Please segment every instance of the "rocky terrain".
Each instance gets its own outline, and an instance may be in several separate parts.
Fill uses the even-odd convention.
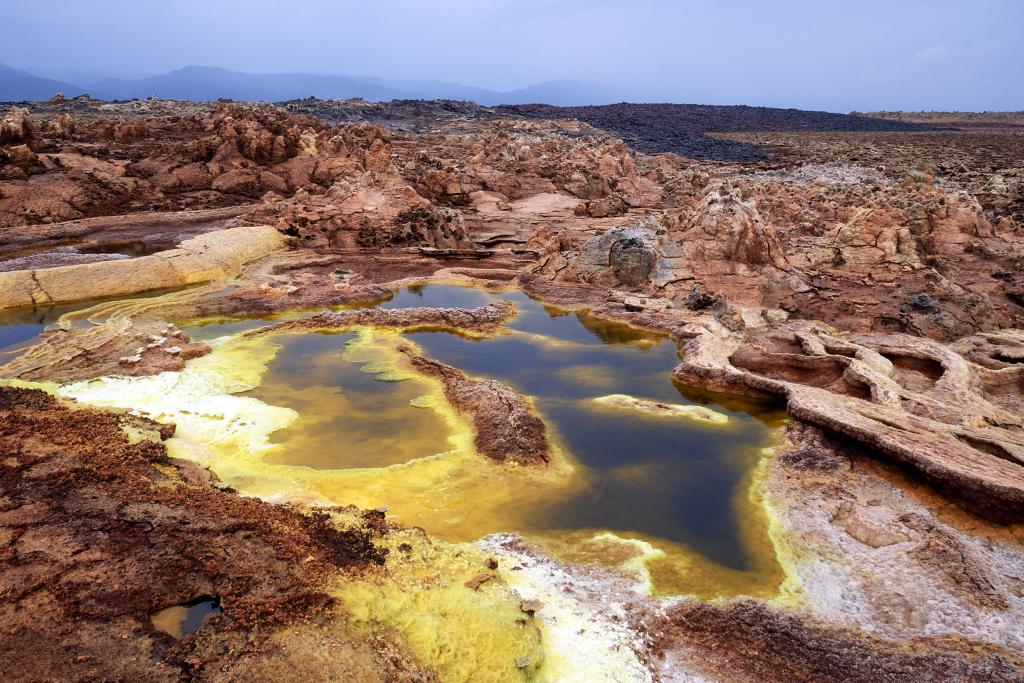
[[[544,608],[520,604],[505,582],[542,578],[597,615],[615,601],[617,642],[635,658],[635,680],[905,681],[1024,680],[1024,303],[1024,130],[1013,115],[838,115],[752,108],[620,105],[569,109],[534,106],[486,109],[465,104],[300,100],[275,106],[76,99],[9,108],[0,124],[0,298],[4,309],[94,304],[0,355],[0,441],[0,590],[4,606],[0,666],[6,680],[230,679],[300,670],[311,680],[359,672],[358,680],[429,680],[438,675],[395,630],[353,631],[333,596],[362,577],[400,576],[442,546],[385,520],[384,512],[280,505],[234,494],[194,462],[168,457],[162,442],[174,428],[59,400],[44,391],[75,380],[172,372],[211,352],[175,323],[203,317],[293,315],[247,337],[304,330],[345,330],[357,325],[393,330],[447,329],[469,337],[503,335],[509,307],[323,310],[387,299],[398,285],[433,282],[521,288],[547,304],[666,334],[681,348],[672,380],[689,392],[784,401],[791,417],[751,487],[772,524],[771,543],[786,577],[776,600],[740,596],[716,602],[643,596],[603,569],[557,566],[517,539],[493,541],[486,567],[464,556],[458,576],[439,566],[414,586],[457,585],[461,609],[521,614],[516,643],[533,642]],[[476,378],[405,349],[411,369],[442,384],[447,403],[472,421],[477,452],[504,466],[543,471],[551,461],[549,434],[527,398],[500,382]],[[153,629],[148,613],[204,596],[218,596],[224,614],[179,640]],[[543,671],[533,653],[505,663],[522,681]]]
[[[336,608],[325,587],[334,573],[377,571],[386,556],[370,540],[388,529],[371,515],[357,525],[341,529],[328,511],[311,516],[218,489],[207,471],[183,461],[169,459],[160,440],[173,434],[173,425],[159,425],[110,413],[71,407],[40,391],[0,387],[0,431],[6,457],[3,467],[3,624],[0,628],[4,676],[10,680],[167,680],[280,676],[298,664],[314,677],[356,676],[365,680],[413,680],[418,668],[398,644],[368,646],[357,637],[310,627],[331,619]],[[217,595],[224,609],[213,638],[179,642],[155,629],[148,616],[155,608],[186,601],[197,595]],[[302,661],[315,651],[337,653],[318,664]]]

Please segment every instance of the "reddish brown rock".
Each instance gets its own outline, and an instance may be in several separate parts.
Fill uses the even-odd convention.
[[[453,367],[417,355],[407,348],[404,350],[414,369],[425,375],[439,379],[443,385],[446,398],[456,409],[472,418],[475,433],[474,444],[478,452],[485,457],[496,462],[528,466],[542,466],[550,461],[551,453],[544,422],[534,414],[527,400],[504,384],[493,379],[472,379]]]
[[[0,144],[14,145],[19,144],[31,144],[34,140],[36,128],[30,117],[28,110],[13,105],[0,121]]]
[[[119,316],[98,324],[85,327],[73,326],[55,326],[43,332],[38,342],[26,349],[16,357],[0,365],[0,377],[37,381],[69,382],[105,376],[142,376],[181,370],[187,360],[209,353],[210,347],[202,343],[192,343],[187,334],[170,325],[152,321],[135,321]]]
[[[974,117],[961,132],[728,134],[772,148],[777,159],[739,164],[640,154],[586,123],[512,119],[462,103],[288,103],[284,109],[316,113],[336,126],[270,107],[144,101],[103,104],[71,101],[32,105],[33,115],[8,114],[0,168],[0,251],[10,264],[54,265],[69,257],[54,249],[112,245],[119,235],[150,245],[234,223],[269,223],[292,238],[292,251],[272,254],[226,280],[133,306],[130,324],[46,335],[44,357],[30,351],[12,357],[5,370],[27,377],[66,379],[175,369],[182,357],[145,336],[163,336],[163,320],[206,315],[239,315],[385,299],[402,278],[518,283],[548,303],[583,308],[595,330],[609,317],[664,333],[686,346],[674,379],[699,390],[784,399],[794,420],[783,434],[791,443],[766,460],[759,488],[779,525],[774,540],[793,550],[787,568],[806,601],[801,610],[770,607],[760,601],[659,603],[636,622],[655,670],[670,678],[682,669],[728,679],[1016,680],[1021,664],[1000,646],[1018,642],[1020,529],[1013,522],[1024,518],[1024,338],[1024,262],[1019,130],[980,131]],[[59,494],[25,485],[29,470],[7,462],[14,495],[44,496],[29,502],[100,510],[108,527],[80,537],[78,526],[18,504],[0,510],[17,518],[3,571],[17,589],[9,621],[18,640],[37,637],[25,614],[43,623],[43,657],[12,659],[38,679],[55,677],[48,664],[82,651],[106,665],[71,672],[81,678],[132,678],[132,661],[150,661],[147,677],[158,678],[171,661],[174,675],[273,678],[311,651],[332,653],[300,660],[304,667],[336,661],[346,646],[312,623],[291,623],[288,639],[277,640],[259,625],[245,636],[260,657],[224,655],[239,646],[237,602],[202,635],[172,646],[150,632],[134,600],[164,600],[161,587],[99,595],[107,575],[49,593],[63,566],[85,571],[128,565],[127,577],[163,578],[149,561],[167,556],[145,524],[185,549],[170,559],[189,589],[170,579],[174,599],[225,580],[276,618],[287,610],[268,593],[294,598],[301,614],[329,619],[330,609],[291,590],[305,580],[300,560],[280,565],[275,538],[293,525],[275,517],[272,532],[220,498],[189,513],[191,485],[159,462],[143,487],[134,468],[71,473],[37,436],[93,463],[92,440],[131,463],[134,457],[87,419],[85,430],[59,431],[68,415],[47,407],[9,422],[7,452],[48,458],[32,474],[59,471]],[[411,365],[442,382],[448,400],[473,421],[480,453],[497,461],[539,466],[551,459],[547,434],[526,399],[510,388],[410,354]],[[349,310],[268,326],[261,334],[370,325],[494,334],[513,313],[502,305],[477,309]],[[62,600],[90,605],[105,621],[70,611],[74,630],[57,631]],[[420,670],[398,650],[370,648],[390,658],[375,671]],[[257,555],[258,582],[242,583],[230,558]],[[168,515],[183,517],[209,535],[197,540],[165,524]],[[221,534],[231,518],[257,530],[259,538]],[[66,537],[106,554],[89,567]],[[39,524],[56,553],[54,561],[30,529]],[[197,557],[208,538],[231,553]],[[359,668],[314,674],[350,678]],[[278,585],[282,571],[299,583]]]
[[[1008,405],[985,385],[991,371],[975,365],[950,348],[936,342],[903,335],[841,334],[817,324],[796,323],[769,332],[730,335],[713,325],[691,325],[684,361],[674,372],[674,378],[682,383],[720,391],[758,396],[782,395],[796,418],[850,438],[915,469],[929,482],[985,517],[1007,520],[1024,520],[1024,416],[1017,405]],[[1007,375],[1004,382],[1020,382],[1024,368],[1017,366],[1001,371]]]
[[[451,330],[465,333],[492,334],[502,325],[515,316],[515,306],[508,301],[498,301],[475,308],[404,308],[386,309],[370,308],[340,311],[328,311],[307,318],[270,325],[248,332],[247,336],[258,336],[307,330],[339,330],[359,326],[365,326],[397,329],[407,332],[437,330]]]
[[[0,469],[0,534],[0,592],[3,596],[0,625],[0,668],[9,680],[110,679],[177,681],[185,670],[191,677],[228,679],[290,669],[301,660],[302,669],[329,678],[422,670],[414,659],[393,643],[376,643],[346,632],[340,620],[328,630],[310,628],[310,619],[331,620],[335,610],[326,591],[329,582],[346,573],[374,571],[386,558],[371,540],[384,531],[372,525],[340,529],[327,513],[311,514],[218,490],[207,473],[193,464],[168,458],[159,440],[132,442],[121,430],[117,413],[71,408],[42,392],[4,387],[0,390],[0,442],[6,455]],[[217,597],[223,612],[194,634],[177,641],[152,626],[150,612],[205,596]],[[310,652],[333,653],[319,664],[308,660]]]

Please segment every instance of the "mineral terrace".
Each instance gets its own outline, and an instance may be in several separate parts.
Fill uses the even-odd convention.
[[[135,681],[321,680],[900,681],[1021,681],[1024,669],[1024,115],[885,114],[830,118],[805,111],[651,106],[484,108],[462,103],[304,100],[273,105],[147,101],[108,103],[81,98],[9,106],[0,124],[0,308],[6,317],[68,311],[0,353],[0,660],[3,681]],[[500,336],[516,313],[511,303],[436,308],[371,308],[402,287],[455,283],[498,293],[518,288],[547,305],[665,335],[680,347],[672,378],[682,391],[724,402],[738,398],[777,402],[787,408],[744,493],[765,519],[778,579],[769,592],[659,595],[621,565],[571,562],[510,531],[468,543],[450,542],[375,510],[309,496],[254,496],[220,480],[217,462],[174,449],[176,426],[134,406],[89,399],[97,378],[127,386],[203,366],[216,375],[221,347],[190,338],[183,320],[274,318],[237,339],[257,349],[272,335],[311,332],[440,330],[473,340]],[[496,379],[474,376],[400,344],[388,352],[394,367],[432,385],[485,468],[555,478],[567,455],[529,396]],[[154,626],[155,610],[214,597],[220,611],[197,630],[178,638]],[[603,408],[720,427],[717,412],[611,395]]]

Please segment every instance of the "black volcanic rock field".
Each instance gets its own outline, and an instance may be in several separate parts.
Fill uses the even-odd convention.
[[[764,107],[681,104],[645,104],[623,103],[607,105],[563,107],[544,104],[507,105],[485,107],[469,102],[442,100],[398,100],[382,103],[359,100],[324,100],[308,98],[279,104],[288,111],[312,116],[330,124],[369,122],[411,132],[427,132],[441,123],[449,127],[476,120],[509,117],[521,117],[540,120],[573,119],[620,138],[636,151],[651,154],[670,152],[694,159],[716,161],[753,162],[770,160],[774,156],[760,145],[711,137],[706,133],[819,132],[900,132],[937,130],[934,126],[914,122],[828,112]]]
[[[572,118],[605,130],[622,139],[638,151],[650,154],[669,152],[696,159],[723,161],[759,161],[771,158],[769,154],[756,145],[708,137],[705,132],[826,132],[839,131],[864,132],[920,131],[933,129],[921,124],[827,112],[764,107],[684,104],[644,104],[620,103],[599,106],[559,107],[543,104],[507,105],[496,108],[497,112],[537,119],[555,119]]]
[[[575,120],[586,126],[577,134],[590,135],[597,129],[624,141],[635,151],[647,154],[673,153],[696,160],[732,162],[760,162],[774,159],[774,154],[761,145],[713,136],[708,134],[851,132],[869,133],[937,131],[947,127],[937,123],[915,122],[889,117],[766,107],[686,104],[624,103],[605,105],[565,107],[543,104],[483,106],[470,101],[402,99],[378,102],[357,98],[340,100],[309,97],[275,103],[276,107],[290,113],[310,116],[330,125],[370,123],[403,132],[423,134],[439,129],[458,130],[482,121],[519,117],[538,120]],[[108,104],[85,96],[69,99],[58,98],[47,102],[21,103],[40,115],[68,114],[79,119],[91,119],[107,110],[131,118],[182,112],[205,113],[212,110],[214,103],[190,102],[156,99],[126,101]]]

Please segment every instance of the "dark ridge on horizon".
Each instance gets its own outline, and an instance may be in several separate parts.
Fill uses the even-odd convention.
[[[813,131],[892,132],[937,130],[935,126],[828,112],[739,105],[728,105],[620,103],[607,105],[561,107],[544,104],[481,106],[473,103],[438,100],[397,100],[386,103],[375,103],[356,100],[334,101],[305,98],[277,103],[289,112],[308,115],[332,125],[360,122],[370,122],[409,132],[426,132],[442,121],[456,122],[460,120],[510,116],[540,119],[576,119],[623,139],[634,150],[650,154],[669,152],[700,160],[735,161],[767,161],[772,156],[759,146],[711,137],[706,133],[723,132],[790,132]]]
[[[0,62],[0,101],[31,101],[48,99],[58,92],[62,92],[69,97],[77,96],[85,93],[84,89],[70,83],[36,76],[28,72],[14,69]]]
[[[552,80],[509,91],[497,91],[434,79],[389,79],[374,77],[304,73],[257,74],[205,66],[188,66],[166,73],[138,79],[107,78],[92,82],[75,84],[38,77],[25,70],[17,70],[0,64],[0,101],[45,100],[59,91],[70,97],[88,92],[95,99],[112,100],[144,99],[153,96],[163,99],[198,101],[212,101],[222,98],[244,101],[263,101],[274,102],[301,99],[311,96],[323,99],[343,99],[360,98],[372,101],[386,101],[406,99],[446,99],[475,102],[486,106],[540,102],[558,105],[579,105],[611,103],[623,99],[623,93],[608,85],[569,80]]]
[[[678,102],[658,101],[636,96],[615,85],[567,79],[552,79],[505,92],[435,79],[390,79],[375,77],[300,72],[270,73],[248,73],[219,67],[190,65],[165,73],[139,78],[120,78],[100,77],[100,73],[84,69],[46,69],[51,75],[62,74],[66,78],[58,79],[37,75],[27,68],[16,69],[0,62],[0,102],[36,101],[47,99],[62,91],[67,98],[88,94],[95,99],[112,101],[150,98],[201,102],[222,99],[256,102],[282,102],[313,97],[324,100],[364,99],[373,102],[400,100],[447,100],[471,102],[484,106],[515,105],[548,105],[566,107],[636,104],[691,104]],[[749,106],[739,104],[699,106]]]

